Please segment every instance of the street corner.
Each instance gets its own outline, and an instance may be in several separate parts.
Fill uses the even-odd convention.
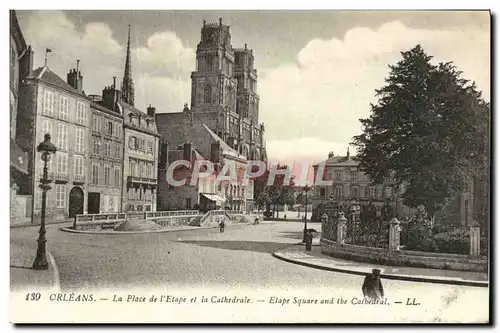
[[[36,254],[36,246],[14,245],[11,244],[10,275],[10,288],[12,292],[18,292],[35,289],[38,291],[45,291],[58,292],[60,289],[60,282],[59,271],[55,260],[53,256],[50,252],[46,252],[46,259],[49,267],[45,270],[37,270],[33,269],[33,264]]]

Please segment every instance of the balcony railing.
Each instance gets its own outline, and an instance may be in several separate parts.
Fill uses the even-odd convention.
[[[74,181],[76,182],[85,183],[85,176],[83,175],[75,175],[74,177]]]
[[[129,176],[127,178],[127,182],[129,183],[133,183],[150,184],[157,184],[157,179],[143,177]]]
[[[69,180],[69,176],[66,172],[66,174],[62,173],[56,173],[55,176],[55,180],[63,181],[67,181]]]

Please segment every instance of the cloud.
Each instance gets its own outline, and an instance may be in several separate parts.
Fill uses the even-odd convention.
[[[285,64],[270,71],[266,71],[266,76],[260,78],[259,92],[260,96],[260,119],[266,123],[266,138],[268,142],[269,155],[279,159],[288,158],[293,155],[298,156],[312,156],[324,159],[330,150],[334,150],[336,154],[344,154],[346,147],[354,135],[360,134],[361,128],[358,119],[369,116],[369,104],[375,102],[374,90],[382,86],[389,72],[388,64],[394,64],[401,59],[400,52],[421,44],[427,53],[435,57],[434,61],[453,61],[463,72],[464,77],[476,81],[479,88],[483,90],[485,98],[489,100],[490,64],[489,27],[472,26],[457,30],[438,30],[412,29],[399,22],[389,22],[376,29],[356,27],[348,31],[342,39],[334,38],[329,40],[313,39],[297,54],[296,62]],[[303,139],[311,137],[315,139]]]
[[[113,77],[117,77],[117,84],[120,88],[124,69],[126,46],[119,43],[113,35],[113,31],[107,24],[99,22],[86,23],[80,32],[63,11],[36,11],[29,16],[22,26],[26,40],[32,45],[35,53],[35,67],[43,66],[45,47],[51,48],[53,52],[48,54],[48,66],[64,80],[68,71],[76,66],[76,60],[80,59],[80,67],[83,76],[84,89],[87,94],[101,94],[103,87],[112,83]],[[162,31],[154,34],[148,38],[146,46],[135,48],[132,42],[132,68],[135,87],[135,106],[143,110],[150,104],[156,106],[159,112],[170,112],[182,109],[182,105],[190,100],[189,73],[194,65],[195,54],[193,49],[184,46],[183,42],[171,31]]]

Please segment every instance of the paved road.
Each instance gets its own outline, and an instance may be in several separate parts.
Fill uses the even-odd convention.
[[[48,226],[48,249],[54,257],[59,269],[62,291],[89,290],[147,288],[154,286],[168,288],[223,288],[227,290],[238,288],[249,288],[254,291],[277,290],[289,291],[300,290],[316,291],[325,294],[359,296],[363,278],[359,276],[318,270],[281,261],[271,256],[272,251],[300,242],[302,235],[302,224],[295,222],[269,222],[258,225],[228,226],[224,234],[215,229],[161,233],[118,235],[97,235],[66,233],[59,230],[59,226]],[[474,303],[474,308],[470,311],[487,314],[488,304],[488,289],[469,287],[386,280],[384,286],[388,297],[415,297],[433,304],[436,308],[456,315],[455,306]],[[35,252],[37,227],[11,229],[11,241],[32,243]],[[312,228],[320,230],[320,224],[312,224]],[[431,317],[437,314],[424,311]]]

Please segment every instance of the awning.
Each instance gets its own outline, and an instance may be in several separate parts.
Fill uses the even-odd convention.
[[[28,154],[22,150],[12,138],[10,140],[10,166],[25,174],[29,173],[28,172]]]
[[[202,195],[208,199],[208,200],[216,202],[224,202],[225,200],[221,196],[214,194],[202,193]]]

